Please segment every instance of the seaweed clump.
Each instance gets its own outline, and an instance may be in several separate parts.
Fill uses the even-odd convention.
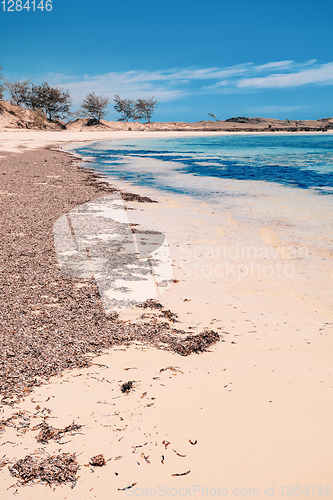
[[[77,472],[79,468],[75,454],[65,453],[57,455],[50,455],[45,457],[40,454],[36,453],[34,454],[28,455],[24,458],[19,460],[9,468],[10,473],[17,478],[22,485],[33,482],[34,483],[42,483],[50,485],[48,486],[70,483],[72,488],[75,487],[77,479]]]
[[[206,351],[212,345],[219,341],[220,337],[218,333],[212,330],[207,331],[207,330],[195,335],[190,335],[178,342],[175,342],[173,351],[183,356],[189,355],[193,353],[201,353]]]
[[[124,393],[129,393],[130,391],[133,387],[133,383],[132,381],[128,381],[128,382],[122,384],[121,387],[121,392]]]
[[[73,432],[79,430],[82,426],[78,424],[73,423],[63,429],[58,429],[51,426],[44,422],[40,424],[41,430],[37,436],[36,435],[36,440],[44,444],[47,444],[49,440],[58,440],[62,438],[66,433]]]

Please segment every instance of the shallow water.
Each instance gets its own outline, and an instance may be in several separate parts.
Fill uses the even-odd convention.
[[[77,149],[78,153],[94,157],[99,169],[105,172],[139,184],[149,185],[173,191],[177,190],[187,194],[191,193],[185,180],[182,186],[175,186],[164,178],[165,169],[172,170],[181,174],[191,174],[195,176],[214,178],[263,181],[278,183],[282,185],[315,190],[323,194],[333,194],[333,137],[316,135],[248,136],[213,136],[199,137],[142,139],[134,141],[105,141],[96,143],[89,146]],[[135,160],[144,158],[148,164],[145,168],[142,161],[137,165]],[[158,167],[157,160],[164,162],[164,167]],[[155,160],[154,164],[149,160]]]
[[[113,141],[102,141],[80,148],[76,148],[76,152],[93,160],[89,165],[108,176],[137,185],[149,187],[163,191],[188,195],[214,205],[214,209],[234,212],[238,221],[244,224],[253,224],[253,219],[265,224],[270,223],[291,226],[297,225],[300,239],[313,241],[318,233],[328,249],[332,249],[333,199],[333,137],[316,135],[250,136],[217,136],[174,138],[167,139],[163,138]]]
[[[298,295],[313,308],[321,309],[333,317],[333,310],[331,301],[333,270],[333,137],[316,135],[244,136],[220,136],[146,139],[98,142],[74,150],[93,161],[88,165],[111,178],[159,190],[165,194],[169,192],[186,195],[204,203],[208,209],[221,214],[222,244],[229,248],[234,247],[249,249],[257,248],[258,253],[262,247],[278,250],[279,258],[295,267],[295,275],[278,277],[279,287],[289,287],[289,292]],[[266,260],[258,256],[257,260]]]

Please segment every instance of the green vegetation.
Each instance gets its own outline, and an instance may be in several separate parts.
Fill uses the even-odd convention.
[[[13,105],[22,106],[27,106],[28,108],[29,102],[29,98],[31,90],[30,84],[30,80],[21,81],[13,82],[6,80],[5,85],[6,89],[10,95],[10,101]]]
[[[88,94],[83,100],[80,110],[72,112],[71,109],[72,100],[69,92],[45,82],[39,85],[32,83],[30,79],[26,80],[12,82],[2,77],[0,65],[0,100],[3,100],[5,91],[9,96],[9,100],[11,104],[39,112],[38,118],[39,122],[44,114],[48,121],[67,119],[67,125],[69,122],[79,118],[87,117],[89,120],[88,124],[101,124],[101,119],[105,118],[110,100],[106,97],[102,95],[97,95],[93,92]],[[158,105],[158,101],[154,97],[144,98],[140,98],[135,101],[131,99],[122,99],[119,95],[115,95],[113,99],[115,103],[114,108],[120,115],[119,121],[127,122],[131,120],[144,120],[150,123],[153,115]]]
[[[117,120],[127,122],[131,119],[136,119],[135,110],[135,104],[133,100],[129,99],[122,99],[118,96],[120,95],[115,95],[113,101],[115,102],[114,109],[122,116]]]
[[[139,119],[145,119],[150,124],[153,113],[158,105],[158,101],[152,97],[150,98],[143,99],[139,99],[136,101],[135,108],[136,118]]]
[[[28,102],[28,107],[34,110],[39,109],[45,114],[50,121],[57,119],[65,118],[69,114],[71,103],[71,97],[68,91],[64,91],[56,87],[52,87],[45,81],[42,85],[32,85],[31,90],[29,93]]]
[[[25,107],[34,111],[38,110],[47,117],[48,121],[65,118],[69,114],[72,101],[69,92],[61,89],[57,87],[53,87],[46,82],[44,82],[40,85],[36,85],[30,82],[30,80],[11,82],[5,79],[5,83],[0,89],[0,94],[3,98],[3,90],[7,90],[10,96],[10,103],[17,106]]]
[[[121,99],[119,95],[115,95],[114,101],[115,103],[114,108],[122,116],[117,120],[127,122],[132,119],[132,120],[136,120],[145,119],[149,124],[153,114],[159,102],[154,97],[146,98],[140,98],[135,101],[128,99]]]
[[[107,112],[107,107],[109,103],[109,99],[106,97],[97,95],[93,92],[94,93],[89,93],[83,101],[81,108],[83,113],[92,120],[99,124],[102,118],[104,118]]]

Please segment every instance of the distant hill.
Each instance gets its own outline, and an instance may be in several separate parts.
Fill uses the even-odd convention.
[[[251,131],[255,132],[282,131],[322,131],[333,130],[333,118],[325,118],[317,120],[293,121],[295,120],[281,120],[257,117],[253,118],[245,117],[233,117],[223,121],[202,121],[189,123],[187,122],[161,122],[147,123],[131,122],[127,123],[102,120],[100,124],[96,125],[87,119],[79,119],[69,123],[61,121],[50,122],[38,111],[33,111],[13,105],[5,101],[0,101],[0,130],[26,129],[69,130],[119,130],[182,131],[227,131],[238,132]]]

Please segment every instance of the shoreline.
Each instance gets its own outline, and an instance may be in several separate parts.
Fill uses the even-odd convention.
[[[203,203],[197,203],[184,196],[160,195],[157,204],[141,204],[129,201],[128,207],[142,211],[147,220],[156,221],[167,233],[177,281],[171,290],[160,297],[163,307],[179,314],[180,325],[198,328],[209,326],[221,333],[222,342],[199,356],[182,357],[169,352],[157,350],[138,342],[124,351],[119,345],[94,358],[92,366],[63,372],[63,377],[56,376],[48,383],[39,387],[12,408],[12,412],[25,411],[25,417],[36,423],[42,422],[47,414],[41,414],[36,405],[50,409],[53,420],[47,421],[55,427],[64,427],[74,420],[83,425],[82,435],[69,436],[68,444],[61,445],[61,450],[79,453],[80,477],[73,491],[67,486],[53,491],[41,486],[19,488],[17,497],[26,500],[42,498],[100,498],[124,498],[127,492],[117,490],[135,484],[132,488],[157,487],[164,484],[177,489],[195,484],[206,487],[249,488],[259,488],[262,497],[265,485],[275,485],[275,498],[282,499],[281,488],[283,484],[327,484],[329,480],[332,443],[329,438],[332,409],[330,373],[332,344],[330,319],[280,288],[269,284],[258,293],[257,280],[241,285],[229,281],[226,288],[208,278],[183,277],[179,264],[184,257],[178,248],[181,241],[194,245],[210,244],[216,240],[216,227],[243,229],[230,220],[222,219]],[[7,428],[4,437],[16,445],[6,444],[2,453],[20,458],[40,446],[31,432],[22,433],[18,424]],[[51,171],[48,178],[36,180],[41,189],[56,189],[58,172]],[[84,467],[92,456],[102,452],[109,461],[102,468]],[[97,296],[91,284],[78,290],[72,300],[87,301],[89,294]],[[119,384],[135,378],[134,390],[127,395],[121,394]],[[142,196],[151,196],[152,190],[133,186],[132,191]],[[3,491],[14,482],[14,478],[4,474]],[[52,454],[59,447],[59,443],[51,442],[44,448]],[[65,213],[73,204],[70,198],[72,184],[66,203],[60,213]],[[25,169],[27,154],[15,156]],[[8,499],[15,492],[13,488],[7,491]],[[58,157],[59,153],[51,150],[47,153]],[[172,475],[189,471],[187,476]],[[96,188],[85,185],[89,193]],[[193,498],[203,498],[199,491]],[[162,441],[171,441],[166,448]],[[91,175],[88,170],[82,177]]]
[[[77,143],[94,142],[104,140],[139,138],[176,137],[207,136],[214,136],[218,135],[223,136],[246,135],[263,135],[272,136],[288,135],[292,136],[297,135],[319,135],[323,136],[323,132],[241,132],[227,132],[219,131],[215,132],[193,131],[131,131],[105,131],[101,130],[91,131],[54,131],[50,130],[44,131],[36,131],[17,129],[19,130],[9,130],[5,131],[0,131],[0,151],[18,152],[35,148],[67,143]],[[324,135],[333,136],[333,130],[328,130]]]

